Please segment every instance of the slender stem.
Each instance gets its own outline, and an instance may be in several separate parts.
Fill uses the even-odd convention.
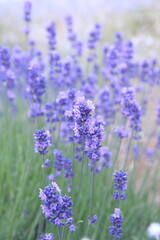
[[[63,240],[64,236],[65,226],[63,226],[62,235],[61,236],[61,240]]]
[[[93,167],[92,177],[92,181],[91,192],[91,198],[90,211],[90,216],[92,217],[93,201],[94,199],[94,193],[95,179],[95,169],[94,171],[95,167]]]
[[[76,196],[74,207],[74,209],[77,205],[78,201],[79,201],[80,193],[82,185],[83,176],[84,166],[84,144],[83,142],[83,147],[82,152],[83,150],[82,159],[82,163],[81,167],[80,180],[78,188],[78,192]],[[76,208],[75,215],[76,217],[77,209],[78,208]]]
[[[126,157],[125,158],[123,169],[126,169],[127,165],[128,158],[130,150],[132,143],[134,132],[133,130],[129,141],[129,143],[127,149]]]
[[[58,232],[59,240],[61,240],[61,235],[59,226],[57,226]]]
[[[73,169],[74,175],[75,176],[76,175],[75,172],[75,156],[74,158],[75,150],[75,143],[73,140],[72,144],[72,148],[73,154],[72,159],[73,157],[72,162]],[[74,178],[76,177],[73,177],[72,180],[72,195],[73,197],[74,187]]]

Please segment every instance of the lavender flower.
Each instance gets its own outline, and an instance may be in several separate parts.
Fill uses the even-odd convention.
[[[71,219],[72,213],[72,204],[73,206],[71,199],[65,195],[62,195],[59,186],[54,182],[53,181],[51,185],[46,186],[44,190],[40,189],[40,191],[39,196],[42,202],[41,209],[42,207],[42,211],[45,215],[45,217],[49,219],[49,221],[55,225],[68,225],[66,224],[72,225],[72,220],[74,219]]]
[[[95,214],[93,217],[89,216],[88,217],[90,225],[91,224],[97,223],[96,222],[98,218]]]
[[[8,48],[2,47],[0,45],[0,65],[4,66],[7,70],[10,66],[10,56]]]
[[[72,164],[72,160],[62,155],[62,151],[60,151],[57,149],[55,149],[53,153],[54,155],[54,167],[56,170],[56,174],[55,174],[56,176],[60,175],[62,170],[64,170],[64,178],[72,178],[74,177],[74,173]]]
[[[44,155],[48,152],[47,147],[51,145],[50,136],[50,135],[49,131],[46,131],[43,129],[39,130],[36,130],[35,134],[33,135],[35,140],[35,147],[34,149],[37,154],[38,152],[42,155]]]
[[[54,238],[52,233],[47,233],[45,234],[40,236],[40,240],[54,240],[56,238]]]
[[[113,131],[118,134],[117,135],[117,136],[122,139],[123,138],[127,138],[129,134],[129,133],[126,129],[125,131],[125,127],[123,126],[120,126],[116,127],[117,128]]]
[[[87,131],[88,133],[88,128],[91,115],[92,111],[94,111],[94,106],[91,101],[87,100],[83,97],[79,97],[76,102],[73,109],[73,113],[75,124],[74,129],[73,129],[75,137],[79,138],[79,140],[84,140],[86,136]]]
[[[138,134],[141,130],[141,116],[142,114],[140,105],[136,102],[135,95],[135,90],[132,88],[123,88],[122,90],[123,96],[122,103],[123,109],[122,114],[127,117],[129,118],[130,122],[130,127]],[[140,138],[140,136],[138,135],[136,135],[135,138]]]
[[[28,73],[28,85],[26,91],[27,92],[29,97],[33,102],[40,103],[42,102],[42,95],[45,93],[46,89],[46,81],[44,77],[40,72],[39,66],[38,65],[34,65],[30,67],[29,66]]]
[[[113,175],[114,175],[114,183],[115,189],[119,190],[118,191],[114,191],[113,196],[113,198],[121,200],[125,200],[126,199],[126,195],[125,192],[122,192],[127,189],[128,185],[127,187],[127,177],[128,173],[127,172],[123,172],[122,168],[120,171],[116,171]]]
[[[52,172],[51,174],[49,174],[48,178],[50,181],[54,181],[55,180],[55,176]]]
[[[123,219],[123,218],[121,214],[121,210],[119,208],[115,208],[114,212],[115,213],[110,216],[111,221],[109,222],[114,226],[109,226],[110,234],[114,236],[114,240],[118,240],[122,235],[123,232],[121,228],[122,227]]]
[[[76,226],[73,224],[69,226],[70,231],[75,231],[76,230]]]
[[[50,161],[51,160],[47,159],[46,160],[42,166],[42,168],[48,168],[50,165]]]
[[[108,86],[104,86],[103,89],[100,90],[99,97],[99,101],[97,105],[98,111],[101,113],[99,114],[103,114],[105,121],[105,122],[107,125],[112,123],[114,122],[116,110],[115,105],[112,99],[111,98],[111,91]]]
[[[99,121],[98,118],[93,121],[92,121],[88,127],[88,132],[86,137],[85,146],[85,152],[89,159],[89,164],[91,172],[92,171],[96,171],[99,169],[97,168],[96,167],[96,163],[100,160],[101,152],[101,143],[104,138],[104,123],[103,121]]]
[[[100,160],[102,164],[103,167],[108,168],[106,167],[111,167],[112,166],[112,162],[111,159],[112,153],[110,152],[108,147],[106,146],[105,146],[101,148],[101,156]]]
[[[93,31],[90,32],[88,43],[88,48],[93,49],[95,48],[97,43],[101,36],[101,25],[98,23],[96,23],[94,27]]]
[[[49,48],[51,50],[55,50],[56,48],[56,34],[55,23],[53,22],[51,22],[47,27],[46,29],[48,34]]]
[[[24,19],[26,22],[30,22],[31,20],[31,11],[32,5],[30,1],[26,1],[24,4],[24,12],[25,16],[24,14]]]

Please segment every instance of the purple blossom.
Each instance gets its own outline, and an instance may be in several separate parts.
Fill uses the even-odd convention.
[[[141,131],[141,117],[142,113],[140,105],[136,102],[135,96],[135,92],[134,88],[130,87],[131,88],[123,88],[122,91],[123,96],[122,103],[123,108],[122,113],[125,116],[129,118],[130,123],[130,127],[136,132],[136,136],[134,137],[137,139],[141,137],[137,134]]]
[[[75,231],[76,230],[76,226],[73,224],[72,223],[69,227],[70,231]]]
[[[125,129],[125,126],[120,126],[116,127],[117,128],[113,131],[118,134],[116,135],[120,138],[127,138],[129,136],[129,132]]]
[[[73,114],[75,125],[73,130],[74,132],[75,137],[79,138],[79,140],[83,141],[85,138],[88,131],[89,122],[91,117],[91,114],[94,110],[95,109],[94,106],[90,100],[87,100],[83,97],[79,97],[76,102],[73,109]]]
[[[147,147],[145,151],[147,156],[147,157],[152,158],[155,154],[155,152],[152,148],[148,147]]]
[[[99,101],[97,105],[98,111],[101,114],[103,114],[105,121],[105,122],[107,125],[112,123],[114,122],[116,110],[115,105],[111,98],[111,91],[108,86],[104,86],[103,89],[100,90],[99,97]]]
[[[56,238],[54,238],[52,233],[47,233],[45,234],[40,236],[40,240],[54,240]]]
[[[42,97],[46,90],[46,81],[44,77],[40,72],[39,66],[38,65],[34,65],[30,67],[29,66],[28,73],[28,78],[27,80],[28,84],[26,90],[26,92],[28,96],[32,101],[32,102],[37,103],[42,103]]]
[[[55,179],[55,177],[53,173],[49,174],[48,178],[50,181],[54,181]]]
[[[49,49],[51,50],[55,50],[56,48],[56,31],[55,24],[56,23],[52,22],[47,26],[46,31],[47,29],[48,39]],[[51,58],[50,59],[51,61]]]
[[[25,1],[24,6],[24,19],[26,22],[30,22],[31,20],[31,10],[32,6],[31,1]]]
[[[10,54],[8,48],[7,48],[0,46],[0,65],[4,66],[7,70],[10,66]]]
[[[113,196],[113,198],[117,199],[124,200],[126,199],[125,192],[122,192],[127,189],[128,185],[127,187],[127,177],[128,173],[127,172],[123,172],[122,168],[120,171],[116,171],[113,175],[114,175],[114,185],[116,190],[117,190],[119,191],[114,191]]]
[[[114,226],[109,226],[110,234],[113,235],[114,239],[114,240],[118,240],[122,235],[123,232],[121,228],[122,227],[123,219],[122,215],[121,214],[121,210],[119,208],[115,208],[114,212],[115,213],[110,216],[111,221],[109,222]]]
[[[50,165],[50,160],[49,159],[45,159],[47,160],[43,163],[42,168],[48,168]]]
[[[98,118],[92,121],[88,127],[88,132],[86,137],[85,146],[85,152],[89,159],[89,166],[91,171],[96,171],[99,169],[95,167],[97,163],[100,159],[101,153],[101,145],[102,141],[104,138],[104,123],[101,119],[100,122]]]
[[[97,43],[99,40],[101,36],[101,28],[102,28],[100,24],[98,23],[96,23],[93,30],[91,31],[89,35],[88,46],[89,49],[94,49],[96,47]]]
[[[65,157],[62,153],[63,152],[57,149],[55,149],[53,153],[54,155],[54,164],[53,164],[56,171],[56,176],[60,175],[63,170],[64,172],[64,178],[72,178],[74,177],[74,173],[72,164],[72,160],[69,158]]]
[[[96,222],[98,218],[95,214],[93,217],[89,216],[88,217],[90,224],[92,224],[96,223]]]
[[[41,209],[42,207],[42,211],[45,215],[45,217],[49,219],[49,221],[55,225],[66,225],[69,218],[70,219],[72,215],[72,203],[71,198],[61,194],[61,191],[58,185],[54,182],[51,182],[53,183],[47,186],[46,186],[44,190],[40,189],[40,194],[39,196],[42,202]],[[71,223],[73,221],[69,221],[71,225]]]
[[[44,155],[48,152],[47,147],[51,145],[50,136],[50,135],[49,131],[46,131],[43,129],[40,130],[36,130],[35,134],[33,134],[35,142],[35,147],[34,149],[37,154],[38,152],[42,155]]]
[[[102,164],[103,167],[108,168],[106,167],[111,167],[112,166],[112,162],[111,159],[112,153],[110,152],[108,147],[106,146],[105,146],[101,148],[101,156],[100,160]]]

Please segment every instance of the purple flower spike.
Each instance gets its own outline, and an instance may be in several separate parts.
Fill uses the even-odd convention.
[[[141,138],[140,137],[138,133],[141,132],[141,119],[142,111],[140,106],[137,102],[135,96],[135,89],[131,87],[127,88],[126,87],[122,89],[123,98],[122,100],[122,104],[123,108],[122,113],[125,117],[129,118],[130,123],[130,127],[135,131],[136,135],[134,138],[137,139]]]
[[[114,226],[109,226],[110,234],[114,236],[114,240],[118,240],[122,235],[123,232],[121,228],[122,227],[123,219],[123,218],[121,214],[121,210],[119,208],[115,208],[114,212],[115,213],[110,216],[111,221],[109,222]]]
[[[114,185],[116,190],[117,190],[119,191],[114,191],[113,196],[114,199],[124,200],[126,199],[126,195],[125,192],[122,192],[127,189],[128,185],[127,187],[127,177],[128,173],[127,172],[123,172],[122,168],[119,172],[117,170],[116,173],[112,174],[114,175]]]
[[[74,129],[73,129],[75,137],[76,137],[80,140],[84,140],[88,131],[89,121],[90,123],[91,114],[94,110],[95,108],[91,101],[87,100],[83,97],[79,97],[77,100],[73,109],[73,113],[75,124]]]
[[[47,150],[48,146],[52,145],[51,144],[50,139],[50,135],[49,131],[46,131],[43,129],[39,130],[36,130],[35,134],[33,135],[35,140],[35,147],[34,149],[37,154],[38,152],[42,155],[44,155],[48,152]]]
[[[123,172],[122,168],[120,171],[115,171],[117,172],[113,174],[114,176],[114,182],[115,182],[114,184],[116,189],[121,191],[126,190],[128,186],[127,185],[127,177],[128,173],[127,172]]]
[[[32,6],[31,1],[26,1],[24,4],[24,19],[26,22],[30,22],[31,20],[31,10]]]
[[[62,226],[69,224],[69,225],[73,222],[71,221],[72,213],[72,205],[73,205],[70,197],[65,196],[67,195],[62,195],[61,190],[58,185],[54,182],[51,182],[53,183],[47,186],[46,186],[44,190],[40,189],[40,193],[39,196],[42,202],[41,209],[42,207],[42,212],[44,213],[45,217],[49,219],[49,221],[55,225],[64,225]],[[73,226],[70,228],[73,229]]]
[[[52,233],[47,233],[45,234],[40,236],[40,240],[54,240],[56,238],[54,238]]]

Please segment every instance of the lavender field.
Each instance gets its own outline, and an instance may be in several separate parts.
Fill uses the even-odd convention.
[[[146,1],[146,5],[139,5],[138,1],[132,1],[131,7],[127,0],[120,6],[116,0],[110,6],[101,1],[92,3],[88,1],[88,9],[84,7],[82,2],[72,0],[66,9],[61,1],[55,5],[55,14],[52,13],[51,1],[29,1],[23,1],[0,2],[0,29],[1,33],[0,38],[0,143],[1,155],[0,178],[1,182],[0,193],[0,240],[139,240],[160,239],[160,166],[159,162],[160,154],[160,97],[159,34],[158,19],[157,14],[159,7],[158,2]],[[81,11],[75,13],[77,5]]]

